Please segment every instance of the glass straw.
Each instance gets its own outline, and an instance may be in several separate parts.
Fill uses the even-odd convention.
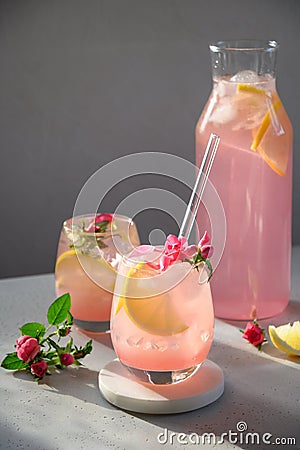
[[[210,172],[220,141],[220,137],[213,133],[211,133],[201,164],[197,178],[191,195],[179,233],[179,237],[184,237],[188,239],[190,235],[204,191]]]

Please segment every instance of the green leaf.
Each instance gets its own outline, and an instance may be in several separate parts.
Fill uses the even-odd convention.
[[[40,323],[36,322],[31,322],[23,325],[20,329],[22,335],[28,335],[34,338],[36,338],[43,337],[46,331],[46,329],[44,325]]]
[[[47,318],[50,325],[58,325],[62,323],[67,317],[70,310],[71,304],[70,294],[66,293],[60,297],[55,300],[50,306],[48,310]]]
[[[15,352],[7,354],[7,355],[4,359],[1,364],[1,368],[2,367],[8,370],[20,370],[24,369],[28,367],[28,364],[23,361],[19,359],[16,352]]]
[[[73,323],[73,317],[71,313],[69,312],[68,311],[67,318],[67,323],[70,327]]]
[[[209,282],[213,274],[213,269],[210,261],[207,257],[205,260],[205,264],[207,265],[209,271],[209,275],[208,280]]]

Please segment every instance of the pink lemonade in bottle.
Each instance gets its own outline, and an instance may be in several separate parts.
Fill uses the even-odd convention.
[[[207,280],[199,284],[199,272],[188,263],[180,261],[175,263],[162,273],[142,257],[134,260],[123,258],[118,271],[112,308],[111,323],[111,336],[114,348],[121,362],[140,378],[142,374],[149,376],[145,380],[160,384],[169,383],[179,381],[192,373],[206,358],[212,344],[214,323],[214,317],[210,286]],[[156,248],[152,247],[152,252],[146,256],[152,260],[162,252]]]
[[[211,46],[211,52],[213,64],[213,89],[196,127],[196,137],[197,165],[201,161],[206,142],[211,131],[217,133],[222,140],[209,178],[217,190],[224,207],[227,224],[227,237],[223,256],[211,282],[216,316],[229,319],[244,320],[269,317],[279,313],[285,308],[289,300],[290,288],[290,279],[292,187],[292,126],[276,90],[274,68],[277,45],[273,41],[265,46],[246,41],[220,44]],[[200,230],[208,228],[209,221],[203,206],[198,212],[198,223]]]

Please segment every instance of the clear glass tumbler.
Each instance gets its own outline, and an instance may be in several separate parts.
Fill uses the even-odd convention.
[[[71,296],[71,311],[76,325],[86,330],[100,332],[109,330],[109,324],[113,294],[118,264],[124,255],[140,243],[136,227],[130,218],[115,214],[89,214],[68,219],[63,224],[58,246],[55,270],[56,290],[58,296],[68,292]]]
[[[171,384],[184,380],[195,372],[206,358],[210,349],[213,339],[214,319],[213,307],[210,286],[206,279],[203,283],[199,281],[199,272],[187,262],[177,261],[161,273],[155,262],[161,253],[161,248],[152,247],[146,256],[123,257],[118,270],[111,315],[111,338],[116,353],[121,362],[140,380],[157,384]]]

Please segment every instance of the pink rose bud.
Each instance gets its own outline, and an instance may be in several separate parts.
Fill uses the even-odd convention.
[[[207,258],[212,256],[213,252],[213,246],[211,245],[203,245],[201,248],[201,255],[203,258]]]
[[[28,363],[34,359],[39,352],[40,350],[40,346],[36,338],[32,338],[31,336],[24,335],[26,336],[22,336],[16,341],[17,343],[16,349],[18,358]]]
[[[205,245],[210,243],[211,240],[209,235],[207,231],[206,230],[203,236],[199,242],[198,246],[201,247]]]
[[[113,219],[113,214],[112,214],[104,213],[106,214],[101,214],[97,215],[95,219],[95,223],[96,223],[105,222],[103,221],[111,222]]]
[[[247,340],[252,344],[257,347],[258,346],[264,341],[265,337],[262,329],[257,325],[251,322],[248,322],[243,334],[242,337]]]
[[[60,361],[62,365],[68,366],[73,364],[74,362],[74,358],[71,354],[67,353],[64,353],[60,355]]]
[[[35,363],[31,364],[30,369],[32,374],[38,377],[38,378],[42,378],[45,374],[47,369],[47,365],[45,361],[43,360],[42,360]]]
[[[87,227],[85,231],[92,232],[98,231],[100,228],[99,224],[102,222],[107,222],[111,223],[113,219],[113,214],[110,214],[107,213],[103,214],[99,214],[96,216],[94,221]]]

